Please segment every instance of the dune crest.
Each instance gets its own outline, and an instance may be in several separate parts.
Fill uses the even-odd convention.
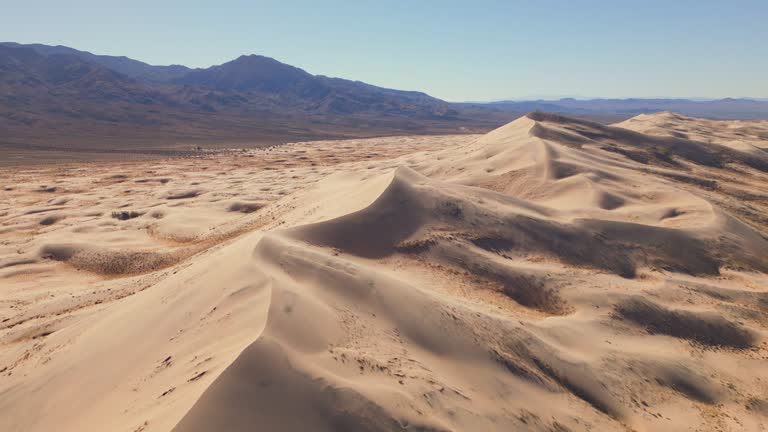
[[[214,430],[419,431],[760,430],[768,426],[768,344],[768,159],[763,122],[739,122],[739,127],[671,114],[644,115],[612,127],[538,111],[482,136],[398,138],[295,144],[239,155],[224,154],[148,167],[129,165],[73,173],[57,182],[52,197],[37,191],[62,171],[31,170],[4,175],[3,182],[34,185],[22,190],[6,190],[8,204],[0,210],[5,229],[0,257],[0,282],[9,287],[0,336],[0,428],[4,430],[210,431]],[[53,214],[66,216],[41,226],[40,219]],[[84,188],[98,179],[103,188]]]

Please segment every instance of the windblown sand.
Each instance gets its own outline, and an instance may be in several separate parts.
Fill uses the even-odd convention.
[[[768,429],[768,122],[713,122],[666,113],[640,116],[612,127],[536,112],[483,136],[411,137],[292,144],[264,150],[207,153],[191,160],[63,165],[1,170],[0,184],[0,430],[5,431],[522,431],[759,431]]]

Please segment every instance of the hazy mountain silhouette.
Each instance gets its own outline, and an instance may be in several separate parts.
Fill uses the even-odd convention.
[[[541,110],[580,116],[607,122],[619,121],[636,114],[669,110],[689,115],[719,118],[768,118],[768,101],[729,99],[715,101],[695,101],[680,99],[616,99],[496,102],[487,104],[446,102],[421,92],[387,89],[361,82],[312,74],[302,69],[259,55],[245,55],[220,65],[197,69],[179,65],[155,66],[125,57],[97,55],[67,47],[36,44],[25,45],[0,42],[0,127],[4,132],[0,139],[0,146],[73,148],[77,145],[89,150],[96,148],[167,148],[200,141],[224,146],[235,141],[239,145],[256,145],[298,140],[409,134],[485,132],[530,111]]]
[[[266,144],[297,140],[423,133],[455,133],[486,130],[515,117],[509,113],[488,108],[456,109],[450,104],[422,93],[386,89],[359,82],[313,75],[300,69],[263,56],[243,56],[225,64],[204,69],[187,69],[183,75],[177,76],[180,67],[155,66],[125,58],[100,56],[68,48],[37,45],[0,44],[0,127],[4,132],[0,146],[73,148],[74,143],[87,149],[106,147],[166,148],[181,142],[215,141],[219,146],[235,140],[240,145]]]
[[[192,70],[185,66],[178,65],[162,66],[155,66],[123,56],[98,55],[64,46],[53,46],[38,44],[20,44],[12,42],[5,42],[0,44],[6,46],[19,48],[20,47],[32,49],[38,53],[45,56],[65,54],[78,57],[85,61],[100,65],[130,77],[149,82],[166,82],[182,76]]]
[[[768,104],[765,100],[742,98],[727,98],[715,100],[669,99],[643,99],[639,98],[617,99],[584,99],[564,98],[557,100],[516,101],[505,101],[493,102],[482,105],[515,111],[523,111],[527,112],[537,110],[575,115],[598,115],[613,114],[626,117],[663,111],[670,111],[692,116],[728,119],[755,119],[768,118]]]

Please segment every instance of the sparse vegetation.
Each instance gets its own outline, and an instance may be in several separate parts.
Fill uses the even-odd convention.
[[[122,220],[127,220],[139,217],[143,215],[145,213],[141,212],[133,211],[129,211],[123,210],[125,211],[114,211],[111,213],[111,217],[115,219]]]

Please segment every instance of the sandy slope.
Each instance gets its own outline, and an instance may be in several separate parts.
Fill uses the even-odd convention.
[[[714,122],[668,114],[645,115],[611,127],[536,112],[483,136],[396,138],[297,144],[261,151],[222,153],[168,163],[46,167],[3,172],[0,217],[0,429],[14,431],[214,431],[282,430],[287,431],[762,430],[768,426],[768,159],[765,149],[768,124],[757,122]]]

